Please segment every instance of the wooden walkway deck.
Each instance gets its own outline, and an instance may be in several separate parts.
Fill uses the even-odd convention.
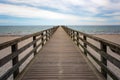
[[[70,38],[66,33],[60,26],[55,33],[54,33],[52,38],[48,41],[41,51],[35,58],[31,63],[24,73],[23,72],[22,77],[19,77],[20,80],[101,80],[103,79],[99,79],[97,76],[87,63],[86,61],[81,54],[79,50],[75,45]]]

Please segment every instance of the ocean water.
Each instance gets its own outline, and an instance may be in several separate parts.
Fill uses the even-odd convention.
[[[25,35],[37,32],[50,28],[54,27],[52,26],[0,26],[0,35]]]
[[[50,26],[0,26],[0,35],[24,35],[33,33],[47,29],[53,27],[52,25]],[[68,27],[76,30],[90,34],[120,34],[120,25],[115,25],[107,26],[109,25],[101,26],[96,26],[98,25],[90,26],[91,25],[84,26],[86,25],[82,26],[84,25],[79,26],[81,25],[71,26],[69,25]]]
[[[91,26],[87,25],[89,26],[68,26],[71,28],[75,30],[76,30],[90,34],[120,34],[120,25],[109,25],[111,26],[107,25],[101,26],[93,25],[95,26]]]

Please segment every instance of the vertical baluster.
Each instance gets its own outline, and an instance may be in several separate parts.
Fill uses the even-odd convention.
[[[15,44],[11,46],[11,49],[12,53],[16,52],[18,49],[18,44]],[[17,64],[19,61],[18,60],[18,56],[16,56],[16,57],[12,59],[12,64],[13,66]],[[19,68],[17,68],[15,72],[13,74],[13,78],[15,79],[19,73]]]
[[[83,34],[83,38],[86,42],[87,41],[87,37],[84,35]],[[87,45],[88,44],[84,43],[84,46],[87,50]],[[87,57],[87,53],[85,49],[84,48],[84,53]]]
[[[70,30],[70,36],[72,39],[72,30]]]
[[[48,41],[50,38],[50,28],[48,31]]]
[[[79,48],[79,32],[77,32],[77,37],[76,35],[77,39],[77,45]]]
[[[33,41],[37,40],[36,39],[36,36],[33,36]],[[35,48],[37,44],[36,45],[36,41],[33,45],[33,48]],[[34,57],[37,53],[37,50],[34,51]]]
[[[51,28],[49,31],[49,40],[51,37]]]
[[[42,39],[41,38],[42,48],[44,45],[44,30],[41,35]]]
[[[103,43],[101,41],[101,46],[100,46],[102,51],[107,52],[107,46]],[[101,57],[101,61],[106,67],[107,65],[107,59],[105,59],[102,55]],[[104,68],[101,67],[101,72],[106,79],[107,79],[107,73],[104,69]]]
[[[46,37],[46,43],[48,40],[48,34],[47,30],[45,31]]]
[[[68,31],[69,37],[71,35],[71,31],[69,29]]]
[[[75,38],[75,32],[73,30],[73,42]]]
[[[47,32],[47,42],[50,38],[50,36],[49,38],[50,34],[48,29]]]
[[[77,45],[77,33],[78,32],[74,31],[74,40]]]

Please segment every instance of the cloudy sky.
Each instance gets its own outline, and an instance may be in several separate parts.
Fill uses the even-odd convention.
[[[64,25],[119,25],[120,23],[120,0],[0,0],[0,25],[61,25],[59,24]]]

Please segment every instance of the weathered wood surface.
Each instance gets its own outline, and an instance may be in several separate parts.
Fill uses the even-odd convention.
[[[108,76],[109,76],[114,80],[120,80],[120,78],[113,70],[109,68],[110,67],[106,65],[110,63],[108,63],[109,61],[115,66],[117,67],[115,68],[120,68],[120,60],[111,55],[110,56],[110,51],[108,49],[110,48],[112,52],[113,50],[113,54],[116,54],[118,57],[120,53],[120,45],[106,40],[99,38],[85,33],[79,32],[81,31],[74,30],[70,28],[63,26],[64,29],[72,39],[74,42],[75,43],[76,43],[78,47],[82,47],[80,49],[82,48],[84,51],[81,50],[83,54],[84,53],[87,57],[88,54],[100,67],[101,69],[102,70],[98,72],[101,72],[105,79],[107,80]],[[101,59],[96,58],[94,54],[93,53],[95,52],[90,52],[90,50],[86,47],[89,47],[99,54]],[[98,48],[98,46],[96,46],[87,40],[87,39],[91,39],[96,41],[100,44]],[[83,44],[81,43],[82,41],[83,43]],[[96,65],[95,67],[97,68]]]
[[[61,27],[60,26],[53,36],[49,41],[43,48],[40,53],[36,56],[34,61],[32,61],[30,65],[26,71],[18,78],[21,80],[101,80],[103,79],[99,79],[92,69],[89,66],[86,61],[83,57],[80,52],[69,37]]]

